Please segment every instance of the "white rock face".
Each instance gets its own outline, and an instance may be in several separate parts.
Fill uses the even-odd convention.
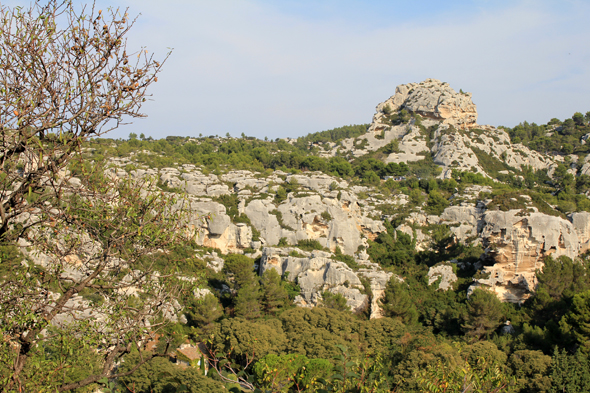
[[[488,278],[476,280],[478,284],[491,288],[501,300],[518,303],[528,298],[535,289],[537,284],[535,271],[543,267],[542,258],[549,254],[556,258],[563,255],[573,259],[579,254],[580,246],[577,234],[573,224],[559,217],[551,216],[540,213],[533,213],[522,216],[520,210],[504,211],[489,211],[485,213],[484,218],[485,223],[481,235],[484,245],[489,248],[489,254],[494,260],[494,265],[485,268],[483,273],[488,274]]]
[[[452,169],[477,173],[488,174],[479,159],[478,155],[486,155],[505,164],[507,168],[512,167],[520,169],[528,165],[536,170],[546,170],[553,165],[553,161],[537,152],[529,149],[523,145],[519,144],[512,145],[508,134],[504,131],[488,126],[482,126],[482,128],[466,130],[458,130],[442,126],[434,132],[433,146],[431,150],[434,162],[443,167],[443,172]]]
[[[440,224],[448,224],[451,231],[459,240],[463,241],[470,237],[477,236],[483,227],[484,223],[482,219],[485,209],[481,207],[467,206],[450,206],[444,210],[440,217]]]
[[[578,237],[579,245],[580,249],[579,250],[580,253],[584,253],[590,249],[590,212],[577,212],[570,215],[570,219]]]
[[[435,163],[443,168],[440,178],[449,178],[453,169],[488,175],[479,159],[500,161],[507,169],[511,167],[521,169],[525,166],[529,166],[536,170],[546,170],[551,174],[555,164],[554,160],[535,151],[530,150],[522,144],[511,144],[509,136],[503,129],[497,129],[491,126],[477,124],[477,111],[469,93],[457,92],[446,83],[432,78],[419,83],[411,83],[398,86],[394,95],[378,105],[371,124],[366,134],[341,141],[339,145],[332,147],[327,156],[333,156],[339,153],[359,157],[383,147],[393,141],[398,140],[399,152],[390,153],[385,162],[410,162],[423,160],[426,155],[431,155]],[[422,117],[422,128],[413,120],[406,124],[395,125],[391,116],[399,113],[402,109]],[[590,164],[582,167],[582,173],[590,173]],[[429,127],[435,127],[434,134],[430,135]]]
[[[319,195],[296,197],[291,195],[280,205],[276,206],[273,200],[252,200],[244,209],[252,224],[261,234],[268,246],[276,245],[282,237],[286,238],[288,243],[294,245],[301,240],[310,239],[319,241],[321,245],[333,251],[338,247],[345,253],[350,255],[354,254],[361,245],[368,245],[361,235],[374,239],[378,233],[386,229],[381,222],[368,218],[360,208],[355,197],[347,192],[341,192],[341,200],[331,197],[323,198]],[[277,216],[271,213],[274,209],[281,213],[283,228],[279,222]],[[325,219],[321,213],[327,213],[331,219]]]
[[[452,288],[452,284],[457,281],[457,277],[453,270],[452,265],[448,264],[438,264],[431,267],[427,274],[428,280],[428,284],[430,285],[434,284],[437,280],[441,280],[438,286],[439,291],[440,290],[446,291]]]
[[[293,249],[269,248],[264,247],[258,272],[262,275],[267,269],[274,269],[281,275],[287,274],[288,280],[297,282],[301,289],[301,296],[295,300],[298,305],[306,307],[314,307],[321,299],[321,293],[325,291],[342,295],[347,299],[347,303],[353,312],[360,312],[371,306],[371,318],[381,317],[381,312],[377,302],[382,295],[388,281],[392,274],[383,271],[377,266],[366,259],[367,255],[358,256],[357,263],[364,265],[364,267],[355,272],[344,263],[331,259],[332,254],[324,251],[314,251],[310,253],[304,253],[304,257],[289,256],[288,252]],[[373,299],[362,293],[363,287],[360,277],[366,278],[369,282],[373,295]]]

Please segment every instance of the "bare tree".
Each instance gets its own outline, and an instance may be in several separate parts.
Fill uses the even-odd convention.
[[[4,170],[0,185],[0,236],[7,239],[10,223],[34,205],[25,199],[28,193],[38,193],[37,204],[42,204],[45,197],[52,198],[56,191],[46,188],[46,180],[55,178],[74,154],[78,153],[81,143],[88,138],[98,136],[119,126],[125,119],[145,116],[139,111],[146,98],[146,89],[156,80],[162,64],[154,60],[145,49],[131,53],[127,52],[126,35],[134,24],[125,11],[109,10],[104,12],[93,7],[87,12],[86,8],[78,12],[69,0],[64,1],[50,0],[46,6],[36,3],[29,9],[0,7],[0,164]]]
[[[0,391],[36,391],[43,388],[66,391],[119,375],[114,366],[121,357],[135,348],[143,355],[146,342],[163,328],[174,313],[174,297],[184,284],[174,277],[159,274],[152,261],[154,255],[179,240],[185,220],[182,200],[159,191],[150,180],[119,179],[104,166],[84,162],[81,145],[89,138],[99,136],[121,125],[125,119],[144,116],[139,110],[147,95],[147,88],[156,81],[161,65],[144,49],[128,54],[125,37],[135,23],[121,10],[99,10],[94,6],[77,10],[70,1],[50,0],[47,5],[33,4],[29,9],[0,7],[0,244]],[[85,351],[97,361],[76,379],[68,374],[75,351]],[[136,368],[158,354],[153,352],[142,357]]]

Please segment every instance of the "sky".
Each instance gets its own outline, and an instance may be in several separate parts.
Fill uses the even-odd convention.
[[[263,138],[295,137],[344,125],[370,123],[376,106],[394,94],[397,85],[433,78],[446,82],[457,91],[471,92],[479,113],[478,124],[513,126],[525,120],[543,124],[556,117],[562,120],[578,112],[590,112],[590,1],[586,0],[463,0],[388,0],[117,0],[96,0],[98,8],[116,7],[127,8],[131,16],[140,15],[129,35],[128,47],[137,49],[145,47],[161,59],[173,48],[158,81],[151,90],[152,97],[142,108],[147,117],[110,132],[107,137],[126,138],[131,132],[154,137],[241,134]],[[29,5],[29,1],[1,1],[6,5]]]

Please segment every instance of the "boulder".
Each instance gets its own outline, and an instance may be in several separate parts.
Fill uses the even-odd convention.
[[[439,291],[440,290],[446,291],[452,288],[452,284],[457,281],[457,275],[453,271],[453,265],[446,263],[438,264],[429,268],[427,275],[428,279],[428,284],[431,285],[440,279],[438,286]]]
[[[276,208],[271,202],[264,200],[253,200],[245,207],[244,212],[248,217],[254,227],[260,232],[262,237],[264,238],[268,245],[274,245],[278,244],[281,234],[281,229],[277,217],[269,213]]]

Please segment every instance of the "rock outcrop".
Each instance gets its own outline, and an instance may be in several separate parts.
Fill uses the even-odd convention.
[[[563,255],[573,259],[578,255],[580,248],[579,240],[573,224],[565,219],[540,213],[534,213],[523,215],[521,210],[511,210],[506,212],[498,211],[487,211],[484,216],[485,225],[482,230],[481,236],[484,244],[488,249],[488,254],[493,262],[492,266],[485,267],[483,273],[488,277],[477,280],[477,285],[483,285],[492,289],[501,300],[518,303],[528,298],[535,289],[537,284],[535,271],[543,266],[543,258],[548,255],[558,257]]]
[[[395,94],[387,100],[377,106],[378,111],[374,118],[374,123],[378,123],[378,119],[384,116],[387,111],[395,112],[405,109],[410,112],[421,115],[423,117],[439,121],[443,124],[460,128],[472,128],[477,126],[477,112],[476,107],[471,98],[471,93],[457,92],[450,87],[448,83],[440,81],[436,79],[428,79],[419,83],[411,83],[397,86]]]
[[[469,93],[457,92],[446,83],[435,79],[428,79],[419,83],[411,83],[398,86],[394,95],[378,105],[367,133],[356,138],[345,139],[336,145],[324,146],[330,150],[324,156],[333,156],[339,154],[348,154],[354,157],[359,157],[385,147],[393,141],[397,141],[398,151],[389,152],[384,162],[411,162],[424,160],[426,156],[431,156],[436,164],[442,167],[441,178],[449,178],[453,169],[489,175],[487,165],[492,161],[496,161],[496,166],[521,169],[525,166],[529,166],[536,170],[547,170],[551,174],[556,164],[553,159],[531,150],[521,144],[512,144],[506,131],[490,126],[477,124],[477,111]],[[581,170],[590,173],[590,163]],[[402,111],[408,112],[405,118],[401,115]],[[419,115],[421,120],[410,118]]]
[[[569,218],[571,221],[575,231],[578,237],[579,247],[579,252],[583,253],[590,250],[590,212],[578,212],[570,214]]]
[[[444,263],[442,264],[438,264],[430,268],[427,274],[428,280],[428,285],[433,285],[436,281],[440,280],[438,285],[438,289],[441,290],[446,291],[452,288],[452,284],[457,281],[457,275],[454,273],[452,264]]]
[[[243,253],[255,258],[262,256],[261,272],[271,267],[302,285],[300,305],[313,305],[319,302],[324,291],[342,294],[354,311],[370,306],[372,318],[380,314],[378,301],[391,276],[369,261],[363,249],[385,229],[383,221],[394,218],[391,207],[408,204],[409,193],[388,193],[377,187],[349,184],[346,180],[319,172],[288,173],[280,171],[261,173],[239,170],[213,174],[193,165],[183,165],[177,168],[123,170],[131,163],[124,158],[116,158],[112,176],[157,177],[163,190],[186,190],[194,216],[187,224],[198,244],[226,252]],[[387,163],[410,163],[430,159],[441,168],[439,178],[450,178],[454,170],[475,172],[491,179],[526,167],[546,171],[551,176],[558,162],[566,162],[566,158],[543,155],[520,144],[512,144],[506,130],[477,124],[477,110],[470,93],[458,92],[445,83],[435,79],[428,79],[422,82],[399,85],[393,96],[378,105],[371,124],[365,134],[337,142],[313,143],[324,150],[318,155],[324,157],[341,156],[350,160],[375,151]],[[425,205],[414,207],[396,229],[411,236],[418,251],[427,250],[432,246],[432,225],[447,225],[457,241],[485,247],[487,251],[476,266],[484,266],[482,277],[474,285],[488,286],[504,301],[521,302],[532,294],[536,285],[535,270],[542,268],[542,260],[546,255],[575,257],[590,248],[590,213],[574,213],[567,219],[542,214],[529,197],[524,209],[505,212],[487,210],[488,200],[480,200],[492,187],[474,185],[454,192],[451,205],[439,216],[425,214]],[[345,254],[355,257],[361,268],[354,271],[327,252],[302,253],[303,257],[288,256],[288,248],[275,248],[278,244],[292,246],[311,240],[333,253],[338,248]],[[451,265],[433,267],[428,277],[432,283],[442,276],[440,289],[450,288],[453,280]],[[581,163],[574,155],[567,162],[578,162],[569,169],[584,174],[590,173],[590,155]],[[205,259],[211,268],[220,270],[224,261],[213,253]],[[369,281],[373,297],[369,300],[360,279]],[[277,192],[280,186],[293,192],[278,197]]]
[[[281,275],[298,284],[301,289],[301,294],[294,300],[298,306],[309,307],[318,305],[321,301],[321,295],[324,291],[342,295],[347,300],[347,304],[353,312],[361,312],[370,308],[371,319],[382,316],[378,302],[392,274],[382,270],[376,265],[368,261],[368,257],[365,252],[358,255],[356,261],[363,267],[355,271],[342,262],[334,260],[331,253],[323,251],[303,252],[297,248],[263,248],[259,269],[261,276],[267,269],[274,269]],[[368,281],[373,297],[369,298],[362,280]],[[289,255],[290,253],[300,255],[298,256]]]

